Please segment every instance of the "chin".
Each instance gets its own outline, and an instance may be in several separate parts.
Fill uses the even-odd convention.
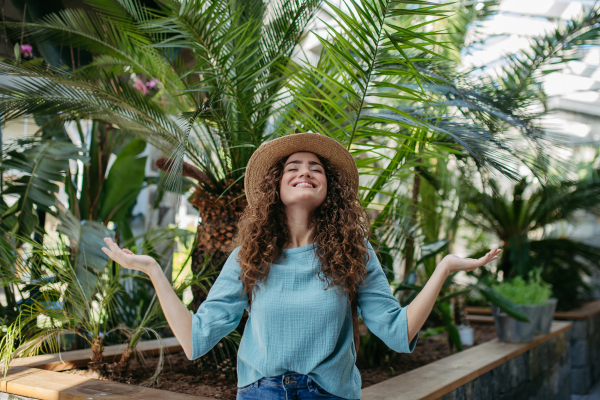
[[[298,196],[294,196],[294,198],[282,199],[282,202],[287,206],[303,206],[307,208],[314,209],[321,205],[324,201],[324,199],[319,199],[309,195],[302,195]]]

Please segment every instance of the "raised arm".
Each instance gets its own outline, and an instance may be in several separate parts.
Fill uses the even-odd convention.
[[[120,249],[118,245],[109,238],[104,238],[108,248],[101,249],[113,260],[125,268],[136,270],[143,272],[149,276],[156,291],[160,303],[167,321],[175,336],[178,340],[188,358],[192,357],[193,348],[192,341],[192,315],[185,305],[179,298],[175,292],[160,266],[152,257],[144,255],[137,255],[126,249]]]
[[[415,337],[425,322],[432,310],[436,300],[445,281],[451,273],[462,270],[471,271],[496,259],[501,251],[500,249],[494,249],[479,259],[463,259],[454,255],[448,255],[439,263],[431,277],[416,298],[411,302],[407,308],[408,337],[409,343]]]

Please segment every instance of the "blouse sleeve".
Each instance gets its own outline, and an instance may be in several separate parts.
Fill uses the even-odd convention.
[[[414,350],[418,337],[418,333],[409,344],[408,337],[408,331],[406,311],[407,307],[402,307],[399,302],[393,295],[389,283],[380,263],[371,245],[368,243],[369,259],[367,265],[367,276],[362,284],[358,288],[358,306],[363,319],[369,330],[381,339],[388,347],[397,352],[410,353]]]
[[[227,259],[218,277],[211,288],[206,299],[200,306],[192,318],[192,343],[193,347],[191,360],[201,357],[211,349],[224,337],[234,330],[240,322],[244,309],[248,307],[248,294],[240,295],[243,290],[243,282],[239,279],[241,275],[241,268],[236,258],[240,248],[236,248]]]

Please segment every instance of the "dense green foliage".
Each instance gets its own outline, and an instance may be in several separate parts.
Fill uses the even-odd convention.
[[[519,166],[526,166],[543,184],[555,185],[565,168],[555,156],[552,137],[544,134],[536,119],[540,116],[526,111],[545,99],[540,80],[543,69],[559,68],[564,62],[579,57],[575,52],[598,37],[598,17],[595,10],[535,40],[530,49],[506,57],[503,72],[497,76],[482,76],[478,71],[459,72],[467,32],[493,13],[493,2],[486,2],[482,10],[474,5],[446,4],[421,1],[351,0],[342,8],[318,0],[161,0],[155,4],[136,0],[90,0],[88,9],[68,8],[25,23],[7,22],[3,26],[15,41],[25,34],[40,55],[49,46],[89,55],[89,62],[77,67],[74,57],[65,65],[58,65],[55,59],[2,60],[0,71],[7,78],[0,82],[0,115],[4,123],[31,114],[43,121],[44,129],[60,136],[66,123],[77,123],[82,145],[39,139],[2,155],[2,171],[17,169],[25,175],[7,185],[5,193],[19,197],[10,208],[3,198],[0,204],[1,250],[16,260],[18,247],[35,231],[44,234],[39,222],[40,211],[56,214],[64,240],[62,269],[52,270],[52,257],[38,250],[36,257],[22,259],[28,269],[49,257],[49,264],[40,270],[45,276],[69,281],[62,272],[68,264],[76,274],[69,284],[77,280],[91,283],[77,303],[85,304],[101,292],[98,288],[123,272],[112,267],[98,249],[103,236],[116,234],[125,246],[157,256],[151,241],[162,238],[149,232],[140,246],[131,229],[131,209],[142,188],[150,182],[143,174],[145,140],[159,148],[172,160],[164,185],[169,189],[181,193],[184,158],[197,169],[196,193],[216,198],[233,193],[242,198],[244,169],[255,148],[277,136],[311,130],[338,139],[355,157],[361,175],[360,199],[373,218],[374,242],[379,244],[390,282],[396,282],[396,294],[405,303],[412,301],[434,270],[437,260],[452,249],[464,208],[473,192],[463,183],[494,171],[519,181]],[[130,330],[127,339],[131,347],[157,321],[163,323],[151,290],[142,278],[115,290],[105,334],[123,321]],[[460,344],[450,304],[468,289],[451,292],[452,281],[447,282],[433,312],[459,350]],[[318,11],[336,22],[317,35],[322,51],[315,61],[303,57],[299,44]],[[560,237],[551,244],[553,252],[535,251],[533,241],[531,262],[548,255],[542,277],[558,276],[571,244]],[[390,350],[375,335],[365,334],[358,359],[371,366],[390,362]],[[24,309],[9,290],[10,307],[4,310],[3,318],[13,324],[7,339],[34,340],[44,333],[21,330],[16,316]],[[522,319],[519,308],[482,284],[471,287],[512,315]],[[236,337],[229,337],[230,346],[214,348],[220,357],[234,357]],[[399,285],[393,271],[394,260],[403,259],[404,282]],[[90,346],[101,329],[90,325],[83,334]],[[93,120],[92,137],[86,142],[80,122]],[[57,202],[58,184],[65,184],[69,205]],[[554,210],[547,201],[534,218],[543,219]],[[67,163],[79,160],[84,165],[72,175]],[[530,268],[530,262],[519,261],[514,270]],[[581,271],[569,270],[572,282],[581,277]],[[491,196],[478,202],[494,209]],[[595,249],[577,247],[596,258]],[[16,280],[2,284],[20,290]],[[570,187],[559,186],[564,200]],[[77,326],[71,319],[60,326]],[[44,328],[47,332],[55,332],[52,323]],[[25,238],[17,244],[15,233]],[[3,264],[8,277],[12,270]]]
[[[552,294],[551,286],[542,281],[538,274],[536,279],[532,279],[526,282],[522,277],[518,276],[509,281],[502,282],[501,284],[494,286],[494,291],[512,301],[513,303],[523,305],[538,305],[545,304]]]
[[[530,180],[524,179],[515,185],[511,194],[501,194],[496,181],[490,181],[492,193],[480,192],[473,188],[473,197],[469,199],[467,219],[473,226],[494,234],[501,240],[503,251],[495,277],[501,271],[505,280],[519,276],[528,281],[532,270],[540,270],[542,279],[551,284],[554,296],[558,298],[558,307],[563,310],[579,305],[581,297],[590,289],[583,277],[591,274],[591,267],[600,263],[600,248],[568,238],[555,235],[548,228],[561,221],[568,221],[577,211],[600,212],[600,181],[597,170],[592,170],[586,177],[577,182],[566,181],[556,184],[533,188]],[[531,234],[541,230],[551,233],[538,237]]]

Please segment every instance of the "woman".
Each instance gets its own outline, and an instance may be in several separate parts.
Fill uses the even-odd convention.
[[[360,374],[355,365],[358,341],[357,320],[359,309],[366,326],[396,352],[412,352],[416,344],[418,333],[431,311],[442,286],[449,274],[461,270],[473,270],[497,258],[500,250],[494,249],[478,260],[447,256],[442,260],[420,294],[406,307],[402,307],[392,294],[389,284],[376,255],[368,241],[368,221],[358,199],[358,170],[350,153],[335,140],[318,134],[302,133],[275,139],[263,145],[253,154],[246,169],[245,184],[248,205],[240,222],[237,244],[203,303],[193,316],[175,294],[161,268],[153,258],[122,250],[109,239],[105,239],[109,249],[103,248],[106,254],[124,267],[142,271],[150,276],[169,324],[189,359],[196,359],[208,352],[218,341],[236,328],[245,309],[249,315],[238,353],[238,400],[255,399],[359,399],[362,395]]]

